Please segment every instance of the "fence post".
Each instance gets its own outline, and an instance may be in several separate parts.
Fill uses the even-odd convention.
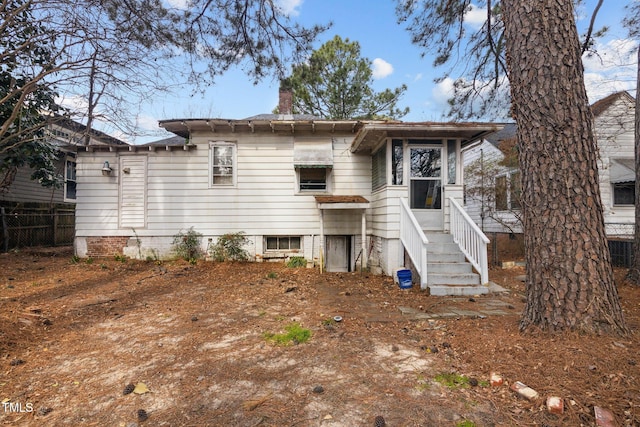
[[[58,212],[57,208],[54,207],[52,210],[53,218],[53,239],[52,246],[57,246],[58,238],[58,231],[59,223]]]
[[[3,241],[3,244],[4,252],[8,252],[9,238],[8,226],[7,225],[5,208],[1,206],[0,211],[2,218]]]

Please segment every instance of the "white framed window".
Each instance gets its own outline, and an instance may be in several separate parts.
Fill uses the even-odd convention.
[[[210,144],[210,187],[227,186],[234,186],[236,182],[236,144],[231,142],[223,141],[212,141]]]
[[[495,205],[497,211],[518,210],[521,208],[520,200],[521,194],[520,171],[512,171],[504,175],[497,176],[495,179]]]
[[[301,236],[265,236],[266,245],[265,246],[267,251],[295,251],[301,249]]]
[[[297,190],[300,193],[328,193],[330,190],[330,173],[331,169],[320,167],[301,167],[296,168]]]
[[[76,189],[77,185],[76,178],[76,157],[75,153],[67,153],[65,160],[64,191],[64,201],[76,201]]]

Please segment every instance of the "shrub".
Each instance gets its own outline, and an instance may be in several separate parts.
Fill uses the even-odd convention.
[[[306,258],[299,256],[290,257],[286,264],[289,268],[305,267],[307,263],[307,262]]]
[[[219,237],[215,245],[211,246],[209,250],[209,253],[213,260],[221,262],[226,261],[245,261],[249,260],[249,253],[242,247],[250,241],[244,236],[244,232],[238,232],[236,233],[228,233]]]
[[[185,260],[192,262],[202,257],[203,253],[201,245],[202,234],[197,232],[191,227],[185,232],[181,231],[177,234],[173,236],[173,249],[177,256]]]
[[[264,335],[265,339],[277,345],[281,345],[286,346],[292,344],[300,344],[306,342],[311,338],[312,334],[311,330],[302,327],[297,323],[293,322],[285,327],[286,333],[277,334],[273,333],[265,333]]]

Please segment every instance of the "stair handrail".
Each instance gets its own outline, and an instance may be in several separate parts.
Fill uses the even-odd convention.
[[[488,255],[487,246],[490,241],[487,237],[458,202],[454,198],[450,196],[450,226],[454,241],[459,247],[467,259],[480,274],[481,278],[481,282],[484,286],[489,283],[488,274]]]
[[[420,286],[423,290],[427,288],[427,246],[429,242],[415,216],[411,210],[405,198],[400,198],[400,235],[401,241],[411,260],[416,270],[420,277]]]

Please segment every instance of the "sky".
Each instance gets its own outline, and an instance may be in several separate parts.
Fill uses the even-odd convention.
[[[410,35],[397,21],[394,0],[278,0],[293,20],[305,25],[333,23],[332,27],[320,36],[316,43],[315,49],[336,35],[360,43],[362,57],[372,60],[375,91],[390,89],[406,84],[408,88],[398,104],[400,108],[409,107],[411,112],[402,118],[403,121],[447,121],[447,100],[450,96],[451,79],[435,84],[434,79],[441,76],[447,68],[434,68],[432,56],[422,55],[420,48],[411,44]],[[238,67],[217,78],[213,86],[203,94],[193,95],[188,86],[175,93],[154,97],[152,102],[143,105],[138,121],[142,128],[152,131],[158,130],[158,120],[185,118],[212,118],[241,119],[263,113],[269,113],[277,106],[279,81],[268,77],[256,86]],[[591,104],[615,91],[628,90],[635,97],[636,75],[637,43],[626,39],[627,31],[621,24],[627,2],[640,0],[605,0],[596,20],[596,28],[606,25],[611,28],[596,48],[601,57],[584,58],[585,82]],[[577,11],[579,32],[586,26],[596,0],[587,0]],[[473,10],[468,16],[468,25],[478,25],[485,17],[484,10]],[[172,135],[167,134],[135,139],[113,134],[132,143],[145,143]],[[175,4],[185,0],[169,0]]]

